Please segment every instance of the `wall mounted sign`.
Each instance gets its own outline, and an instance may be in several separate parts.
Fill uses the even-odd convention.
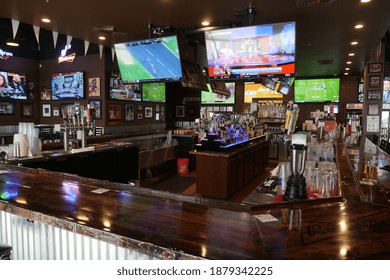
[[[76,53],[73,53],[68,55],[66,54],[69,49],[70,51],[71,46],[70,43],[68,46],[67,44],[63,50],[61,50],[61,54],[58,58],[58,63],[67,62],[73,62],[76,55]]]
[[[13,53],[8,52],[4,51],[1,49],[0,50],[0,59],[4,60],[8,60],[8,58],[13,56]]]

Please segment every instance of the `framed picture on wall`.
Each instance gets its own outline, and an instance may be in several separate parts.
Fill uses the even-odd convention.
[[[124,105],[124,109],[125,121],[134,121],[134,104],[130,103],[125,103]]]
[[[382,63],[370,63],[369,65],[368,72],[371,73],[378,73],[382,72]]]
[[[176,106],[176,117],[184,117],[185,115],[185,110],[184,106]]]
[[[138,113],[137,115],[137,119],[140,120],[143,118],[143,114],[142,113]]]
[[[102,100],[100,99],[89,99],[89,104],[94,110],[95,119],[98,120],[102,119],[102,109],[101,111],[102,105]]]
[[[146,108],[145,106],[145,118],[152,118],[153,116],[153,107],[151,107],[147,106]]]
[[[25,118],[28,117],[26,118],[30,117],[33,117],[33,104],[31,103],[22,103],[21,106],[21,111],[22,115],[21,116]]]
[[[373,75],[369,76],[369,88],[378,88],[382,87],[381,80],[381,76],[379,75]]]
[[[88,79],[88,96],[91,97],[95,97],[100,96],[100,77],[93,77]]]
[[[51,117],[51,104],[42,104],[42,117]]]
[[[143,106],[140,104],[137,105],[137,110],[140,111],[144,110],[143,109]]]
[[[42,87],[40,94],[41,100],[51,100],[52,98],[52,93],[51,89],[43,88]]]
[[[381,100],[382,98],[382,91],[378,90],[368,90],[367,93],[367,100]]]
[[[13,102],[0,102],[0,115],[11,115],[15,114],[15,103]]]
[[[60,109],[58,105],[53,105],[53,116],[58,117],[60,116]]]
[[[117,104],[108,104],[108,120],[111,121],[118,121],[122,119],[121,105]]]
[[[368,104],[368,115],[379,115],[379,104]]]

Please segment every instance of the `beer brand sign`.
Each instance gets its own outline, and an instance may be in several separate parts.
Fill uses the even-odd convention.
[[[70,43],[68,46],[67,44],[63,50],[61,50],[61,54],[58,58],[58,63],[67,62],[73,62],[74,59],[76,55],[76,53],[73,53],[68,55],[66,54],[67,52],[71,47]]]
[[[0,59],[4,60],[8,60],[8,58],[13,56],[13,53],[4,51],[1,49],[0,50]]]

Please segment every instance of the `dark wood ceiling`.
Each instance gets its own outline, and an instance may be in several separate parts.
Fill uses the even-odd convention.
[[[297,21],[297,61],[296,76],[318,76],[341,75],[345,72],[346,60],[352,61],[350,75],[358,76],[362,74],[365,62],[375,58],[378,46],[390,26],[390,0],[373,0],[369,3],[362,3],[358,0],[248,0],[241,1],[233,0],[196,0],[192,1],[174,0],[113,0],[107,1],[85,0],[11,0],[0,9],[0,17],[18,20],[23,23],[39,26],[43,29],[52,30],[82,40],[111,47],[116,43],[148,38],[159,27],[167,27],[202,43],[201,21],[206,19],[210,21],[212,26],[226,27],[289,21]],[[39,20],[43,17],[51,18],[51,23],[45,24]],[[103,43],[98,40],[98,35],[104,35],[108,38]],[[365,28],[358,30],[353,27],[358,23],[362,23]],[[350,42],[355,40],[359,42],[357,46],[351,46]],[[356,53],[354,57],[347,56],[352,52]]]

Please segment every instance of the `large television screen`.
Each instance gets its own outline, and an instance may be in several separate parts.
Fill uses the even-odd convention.
[[[115,44],[115,49],[122,80],[129,83],[133,82],[149,82],[153,81],[158,82],[181,81],[182,77],[182,70],[180,60],[179,50],[177,38],[176,36],[167,36],[169,37],[157,38],[153,38],[144,40]]]
[[[217,30],[205,31],[205,36],[208,67],[208,71],[210,79],[254,79],[266,76],[290,76],[295,74],[295,49],[296,26],[295,22],[287,22],[283,23],[278,23],[254,26]]]
[[[294,85],[294,102],[298,103],[311,102],[338,102],[339,100],[340,82],[340,78],[320,78],[318,79],[301,79],[295,80]]]
[[[207,84],[209,90],[207,91],[201,91],[201,104],[234,104],[235,102],[235,83],[233,82],[226,82],[226,87],[229,94],[228,95],[216,93],[213,92],[209,84]]]
[[[119,76],[111,76],[110,78],[110,82],[109,91],[110,99],[120,100],[124,100],[141,101],[141,84],[139,83],[128,83],[130,84],[123,83]]]
[[[0,71],[0,97],[6,98],[19,99],[27,99],[26,79],[26,75],[21,73],[17,73],[11,72]]]
[[[161,102],[165,102],[165,98],[166,90],[165,83],[146,83],[142,84],[142,101]]]
[[[84,99],[85,90],[84,92],[85,85],[84,72],[80,71],[76,71],[72,72],[68,72],[58,73],[52,74],[51,78],[52,98],[53,100],[74,99]]]
[[[255,99],[267,99],[271,98],[271,99],[275,98],[279,98],[279,99],[283,98],[283,94],[280,93],[268,87],[262,83],[250,82],[245,82],[244,87],[244,102],[246,103],[250,103]]]

